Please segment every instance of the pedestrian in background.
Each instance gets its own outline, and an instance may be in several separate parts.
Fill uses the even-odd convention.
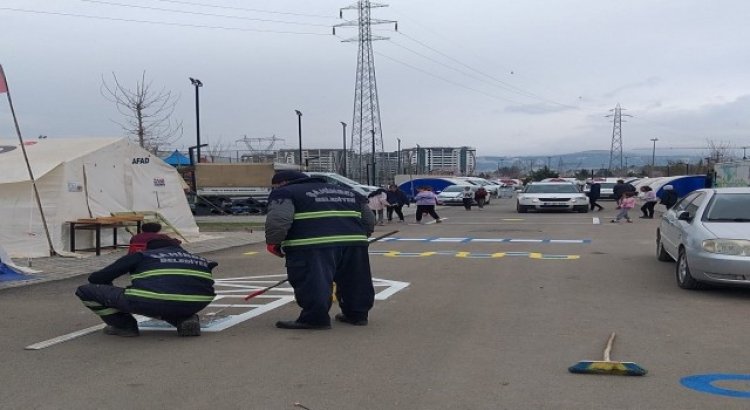
[[[601,195],[601,184],[592,180],[590,183],[589,188],[587,195],[589,199],[590,206],[590,210],[593,211],[598,207],[598,211],[602,211],[604,208],[597,203]]]
[[[677,193],[672,185],[665,185],[662,189],[662,195],[660,203],[664,205],[667,210],[671,209],[676,203],[678,201],[679,197]]]
[[[611,220],[612,223],[618,223],[621,219],[625,219],[629,223],[633,223],[628,214],[629,210],[634,208],[636,203],[635,192],[631,191],[626,191],[620,201],[620,209],[615,219]]]
[[[428,214],[434,218],[437,223],[441,223],[440,217],[438,215],[435,210],[435,206],[437,205],[438,201],[437,195],[433,192],[431,187],[427,186],[423,186],[418,189],[419,191],[415,198],[417,208],[416,219],[417,223],[421,223],[423,214]]]
[[[392,222],[393,214],[395,212],[399,219],[399,223],[404,223],[404,216],[402,210],[403,206],[405,205],[409,206],[409,202],[408,198],[404,192],[399,189],[397,185],[390,185],[387,194],[387,202],[390,204],[387,209],[387,218],[388,222]]]
[[[374,304],[374,294],[368,252],[368,238],[374,229],[374,218],[368,207],[366,198],[348,188],[328,183],[321,177],[309,177],[301,172],[286,170],[277,172],[272,179],[273,189],[268,200],[268,212],[265,225],[267,250],[277,256],[286,258],[285,264],[289,281],[294,290],[295,300],[302,310],[296,320],[277,321],[276,327],[284,329],[331,329],[329,311],[332,305],[333,282],[336,282],[336,297],[342,312],[334,317],[338,321],[362,327],[368,323],[368,313]]]
[[[658,201],[656,194],[650,186],[642,186],[640,189],[641,193],[641,197],[644,202],[641,209],[643,215],[639,218],[644,218],[653,219],[654,215],[654,210],[655,206]]]
[[[462,201],[464,208],[468,211],[472,210],[471,209],[474,198],[474,196],[469,186],[465,186],[463,191],[462,194]]]
[[[486,201],[488,194],[487,190],[483,187],[480,186],[476,191],[474,194],[474,198],[476,202],[479,209],[482,210],[486,202]]]
[[[384,210],[390,205],[387,199],[387,195],[385,189],[379,188],[368,195],[368,205],[377,219],[377,225],[384,225]]]

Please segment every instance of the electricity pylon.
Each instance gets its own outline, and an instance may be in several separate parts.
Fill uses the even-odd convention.
[[[622,114],[622,109],[619,103],[618,103],[614,110],[608,110],[615,113],[604,117],[613,117],[613,129],[608,170],[610,173],[613,168],[613,163],[616,165],[615,161],[619,161],[619,167],[616,168],[622,171],[623,167],[622,132],[622,117],[633,117],[628,114]]]
[[[350,167],[352,177],[362,182],[367,175],[368,184],[377,185],[379,180],[376,170],[376,153],[384,151],[375,67],[374,55],[372,41],[379,40],[387,40],[387,37],[372,35],[371,26],[377,24],[394,24],[397,31],[397,22],[390,20],[371,19],[371,8],[387,7],[386,4],[374,3],[368,0],[362,0],[340,10],[340,17],[343,18],[343,10],[358,10],[358,18],[338,24],[333,27],[334,36],[336,27],[358,27],[359,31],[357,38],[341,40],[345,42],[352,42],[357,41],[359,45],[357,61],[355,88],[354,110],[351,131],[351,148],[357,152]]]

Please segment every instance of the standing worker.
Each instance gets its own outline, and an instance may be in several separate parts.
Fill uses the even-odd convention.
[[[487,190],[482,186],[480,186],[476,191],[474,194],[474,198],[476,202],[479,209],[482,210],[486,202],[486,197],[487,199],[488,194]]]
[[[462,193],[462,201],[464,208],[468,211],[470,211],[474,200],[474,195],[469,186],[465,186]]]
[[[276,327],[284,329],[330,329],[329,311],[332,304],[332,285],[336,283],[336,296],[342,312],[334,317],[338,321],[362,327],[368,323],[368,314],[374,303],[374,294],[368,254],[368,238],[374,229],[375,219],[365,197],[347,188],[327,183],[322,178],[310,177],[298,171],[278,171],[272,179],[273,189],[269,197],[265,228],[267,250],[276,256],[285,257],[289,282],[293,288],[297,304],[303,309],[296,320],[276,322]]]
[[[128,337],[139,336],[138,324],[132,314],[138,314],[164,320],[177,328],[178,336],[200,336],[200,325],[197,313],[213,301],[215,295],[211,270],[218,265],[196,255],[191,254],[179,246],[179,242],[165,235],[147,241],[145,250],[124,256],[108,266],[91,274],[87,280],[91,283],[78,287],[76,294],[86,306],[99,316],[107,325],[104,329],[104,334]],[[112,286],[112,280],[129,273],[133,284],[125,288]]]

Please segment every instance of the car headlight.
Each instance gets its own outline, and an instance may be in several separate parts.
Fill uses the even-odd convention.
[[[533,198],[532,201],[534,203],[539,203],[540,201],[540,199],[538,198]]]
[[[750,256],[750,241],[746,240],[718,239],[713,239],[711,240],[704,240],[702,243],[702,247],[706,252],[720,254],[740,256]]]

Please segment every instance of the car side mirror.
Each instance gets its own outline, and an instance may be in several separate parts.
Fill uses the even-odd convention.
[[[692,218],[689,212],[687,211],[682,211],[678,213],[677,218],[679,220],[686,221],[690,221]]]

